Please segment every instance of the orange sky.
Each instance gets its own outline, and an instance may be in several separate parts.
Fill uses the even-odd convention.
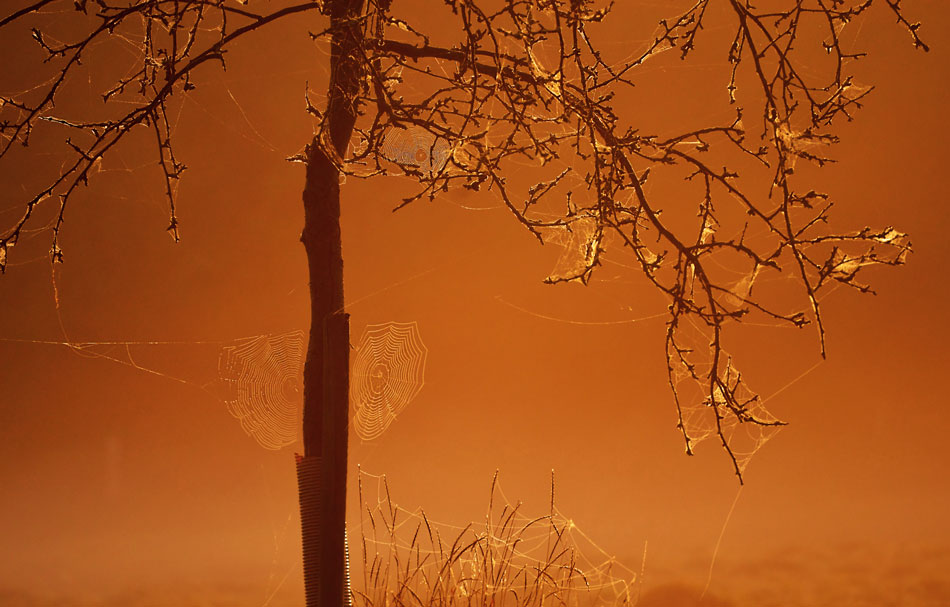
[[[220,342],[308,326],[306,262],[300,236],[302,169],[281,160],[303,148],[311,129],[303,108],[304,81],[323,82],[323,58],[311,48],[300,23],[255,46],[234,51],[228,73],[212,70],[185,104],[177,128],[181,158],[190,166],[178,197],[183,240],[175,245],[164,231],[167,215],[150,156],[130,145],[123,160],[105,160],[102,173],[68,214],[63,241],[67,262],[57,270],[58,313],[43,233],[21,244],[0,283],[0,339],[0,352],[0,603],[49,596],[87,597],[94,604],[148,604],[145,597],[182,605],[204,592],[235,593],[234,604],[260,605],[287,574],[271,604],[293,604],[302,597],[293,448],[267,452],[246,436],[214,393]],[[434,520],[456,524],[482,517],[493,472],[498,469],[507,496],[543,513],[554,468],[559,508],[607,552],[639,571],[646,541],[644,606],[671,584],[701,589],[738,485],[725,454],[708,440],[691,459],[684,454],[666,381],[661,318],[664,304],[645,284],[607,266],[591,285],[542,285],[560,251],[540,245],[491,197],[459,192],[390,212],[409,186],[396,178],[344,184],[343,219],[346,292],[354,344],[367,324],[416,320],[429,353],[424,389],[380,440],[363,444],[353,435],[350,462],[386,475],[402,506],[423,506]],[[829,358],[821,363],[814,331],[749,327],[736,344],[748,381],[788,425],[755,456],[721,542],[709,592],[734,605],[934,605],[950,600],[949,420],[941,381],[947,376],[947,216],[945,200],[950,7],[940,2],[905,1],[905,11],[924,22],[931,53],[916,53],[881,5],[870,15],[857,38],[872,54],[858,70],[861,80],[878,86],[836,150],[839,161],[820,178],[836,200],[839,226],[892,225],[911,234],[915,252],[903,269],[871,269],[876,298],[838,291],[825,300]],[[705,78],[716,66],[685,69],[661,63],[654,74],[686,89],[672,100],[635,100],[662,122],[703,108],[682,83]],[[0,220],[7,223],[42,164],[23,154],[0,170]],[[121,364],[37,341],[64,341],[63,330],[74,341],[171,341],[184,343],[96,350]],[[0,40],[0,65],[17,67],[25,42]],[[5,85],[25,76],[14,67],[0,73]]]

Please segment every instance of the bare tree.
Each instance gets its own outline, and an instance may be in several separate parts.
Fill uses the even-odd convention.
[[[420,187],[396,208],[458,188],[491,191],[540,242],[561,239],[574,253],[573,261],[547,281],[588,281],[611,249],[632,255],[636,268],[670,303],[664,352],[687,454],[702,437],[694,415],[701,415],[730,458],[741,483],[744,461],[732,438],[736,429],[780,426],[745,383],[725,349],[725,333],[749,316],[797,327],[815,325],[821,354],[826,354],[820,295],[838,285],[869,292],[860,272],[869,265],[901,265],[911,248],[906,235],[890,227],[838,231],[829,224],[830,196],[815,189],[797,165],[826,165],[839,121],[850,120],[870,90],[854,81],[851,66],[864,54],[843,41],[842,29],[879,7],[890,12],[917,48],[928,49],[897,0],[793,0],[764,2],[695,0],[659,22],[653,38],[644,48],[606,46],[599,31],[614,18],[613,3],[595,0],[442,0],[447,22],[429,32],[410,17],[419,12],[391,0],[291,0],[284,2],[216,0],[40,0],[2,17],[0,31],[40,46],[51,76],[23,94],[0,95],[0,161],[42,129],[61,134],[69,158],[52,179],[23,198],[23,214],[0,234],[0,270],[41,206],[59,207],[51,232],[50,260],[64,261],[59,237],[70,200],[131,131],[150,130],[169,208],[168,231],[178,240],[175,192],[186,166],[175,152],[170,115],[175,103],[208,72],[228,66],[228,50],[272,25],[311,14],[324,28],[310,34],[316,44],[329,44],[330,77],[325,103],[318,107],[307,96],[306,109],[320,124],[316,135],[294,160],[306,163],[304,243],[310,264],[312,322],[305,374],[304,456],[299,463],[302,513],[318,497],[324,511],[303,513],[308,604],[341,604],[346,459],[348,326],[344,309],[339,214],[341,178],[399,174],[412,177]],[[692,61],[711,13],[728,25],[731,42],[721,50],[732,69],[719,91],[735,116],[726,122],[684,126],[673,135],[657,136],[623,109],[645,66],[666,51]],[[108,116],[92,120],[59,112],[57,103],[81,65],[94,60],[89,48],[116,33],[136,44],[138,66],[102,92]],[[662,212],[669,201],[648,194],[647,180],[686,180],[696,193],[688,220]],[[74,4],[71,40],[55,40],[32,20],[52,7]],[[798,283],[799,300],[774,300],[757,288],[756,278],[767,273],[791,276]],[[538,178],[524,190],[511,177],[512,167],[528,165]],[[745,271],[741,280],[726,277],[716,268],[724,258]],[[681,385],[699,386],[699,409],[689,408]],[[308,528],[321,530],[308,540]]]

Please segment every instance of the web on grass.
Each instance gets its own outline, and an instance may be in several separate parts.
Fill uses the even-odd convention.
[[[286,333],[248,338],[222,348],[219,363],[219,374],[225,390],[224,400],[231,415],[238,419],[245,432],[265,448],[276,450],[297,442],[298,433],[303,363],[305,354],[305,334],[299,330]]]
[[[427,349],[421,339],[416,322],[405,323],[389,322],[384,324],[367,326],[360,340],[351,372],[351,394],[352,424],[358,436],[367,441],[378,438],[415,397],[423,387]]]
[[[404,604],[445,605],[521,606],[543,604],[570,607],[582,605],[635,605],[639,593],[638,574],[619,562],[598,545],[555,506],[553,474],[550,501],[545,514],[530,514],[522,504],[508,501],[495,475],[487,496],[487,511],[483,522],[455,525],[433,521],[422,509],[409,510],[395,503],[385,477],[359,471],[358,486],[361,511],[358,527],[350,526],[349,535],[360,551],[353,578],[353,604],[357,607]]]

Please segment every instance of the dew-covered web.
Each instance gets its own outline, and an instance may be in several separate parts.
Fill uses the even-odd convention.
[[[718,361],[714,361],[710,346],[711,338],[706,331],[691,323],[687,323],[676,330],[676,346],[668,348],[668,359],[670,379],[680,416],[680,423],[690,451],[706,439],[720,437],[727,442],[740,474],[744,472],[750,460],[781,428],[781,423],[765,406],[763,398],[749,388],[741,372],[736,368],[732,356],[725,352],[720,352]]]
[[[301,331],[273,335],[260,335],[226,342],[221,347],[218,371],[228,412],[238,420],[243,430],[265,449],[281,449],[297,441],[301,404],[300,381],[305,339]],[[740,471],[778,428],[773,426],[742,422],[738,415],[720,415],[725,404],[723,389],[753,417],[767,422],[775,419],[753,395],[727,353],[717,361],[717,374],[722,386],[708,391],[708,380],[714,366],[709,357],[709,338],[698,329],[689,337],[681,330],[682,355],[671,358],[671,382],[677,392],[683,428],[692,447],[721,431],[733,449]],[[390,323],[368,326],[356,348],[351,374],[352,426],[362,441],[379,438],[422,389],[427,351],[415,323]],[[539,562],[540,543],[583,536],[571,522],[553,509],[545,520],[524,518],[518,508],[506,502],[498,517],[508,524],[492,522],[491,513],[484,532],[433,524],[420,512],[406,512],[386,501],[391,517],[386,524],[381,500],[375,505],[384,528],[397,535],[424,526],[430,540],[428,556],[442,555],[443,540],[468,539],[469,553],[457,560],[457,582],[468,576],[474,581],[494,554],[509,554],[515,563]],[[581,200],[579,210],[564,223],[543,229],[543,241],[562,248],[546,281],[587,280],[604,237]],[[452,144],[421,127],[388,128],[381,143],[381,155],[410,174],[432,175],[451,168]],[[559,566],[566,577],[552,581],[551,592],[565,592],[575,584],[629,600],[628,586],[620,593],[609,573],[609,558],[599,565],[593,562],[606,555],[597,548],[584,566]],[[284,157],[283,144],[266,140],[224,79],[220,82],[241,119],[224,122],[186,91],[186,100],[257,146]],[[101,345],[64,343],[79,353],[106,358],[151,373],[178,379],[142,365],[133,356],[133,349],[161,342],[119,342]],[[748,279],[740,276],[725,303],[739,307],[757,276],[754,268]],[[568,160],[559,158],[549,162],[553,170],[571,171],[563,187],[582,192],[583,179],[572,171]],[[508,564],[508,580],[527,584],[530,566]],[[819,143],[789,131],[787,146],[803,151]],[[390,543],[411,553],[412,539],[390,536]],[[476,582],[458,584],[459,592],[478,592]],[[616,322],[638,322],[650,317],[603,323],[570,321],[576,324],[612,324]],[[481,194],[503,206],[497,193],[490,190]],[[176,132],[183,103],[169,127]],[[373,545],[381,550],[388,545],[374,540]],[[482,591],[496,592],[498,588],[483,586]],[[486,133],[485,140],[491,142],[493,134]]]
[[[61,346],[81,357],[106,361],[193,388],[223,403],[230,414],[237,419],[245,433],[266,449],[281,449],[297,441],[302,397],[302,372],[305,350],[305,333],[297,330],[278,334],[265,334],[228,340],[97,340],[93,341],[16,339],[0,338],[0,342]],[[211,379],[213,368],[197,369],[187,375],[162,369],[162,364],[147,361],[155,357],[155,350],[210,348],[218,348],[217,379]]]
[[[447,141],[418,126],[412,126],[405,128],[391,127],[384,137],[381,147],[381,154],[387,159],[399,165],[416,169],[427,175],[436,173],[443,169],[448,159],[450,147]]]
[[[61,346],[82,357],[107,361],[194,388],[222,402],[246,434],[266,449],[279,450],[298,442],[302,411],[302,376],[306,350],[306,334],[301,329],[282,333],[257,335],[228,340],[167,341],[163,340],[101,340],[91,341],[0,338],[0,342]],[[424,385],[425,366],[428,351],[420,336],[417,322],[387,322],[366,327],[351,363],[351,403],[352,423],[358,436],[367,441],[378,438],[418,394]],[[161,365],[145,362],[153,350],[185,347],[218,347],[217,379],[208,379],[209,369],[196,371],[192,377],[162,370]]]
[[[487,495],[487,511],[483,520],[462,525],[436,522],[422,509],[406,509],[394,501],[386,477],[359,470],[358,487],[361,510],[359,521],[350,521],[349,534],[356,564],[352,582],[354,605],[360,606],[405,604],[457,604],[507,606],[513,607],[551,602],[567,607],[582,605],[635,605],[640,590],[640,576],[601,548],[555,505],[555,481],[552,473],[550,501],[543,513],[531,512],[520,502],[509,501],[499,484],[497,472]]]
[[[367,326],[360,340],[351,372],[351,420],[356,434],[362,439],[367,441],[379,438],[423,388],[427,349],[420,336],[417,322],[403,323],[389,322],[384,324]]]
[[[305,335],[302,330],[282,334],[249,338],[222,348],[219,366],[219,375],[225,390],[225,402],[229,411],[240,423],[245,432],[265,448],[276,450],[295,443],[298,437],[303,365],[305,353]]]
[[[550,274],[545,278],[545,282],[556,282],[576,280],[586,281],[590,276],[598,249],[601,245],[603,234],[594,217],[580,216],[565,224],[544,229],[543,236],[545,244],[551,243],[563,248]]]

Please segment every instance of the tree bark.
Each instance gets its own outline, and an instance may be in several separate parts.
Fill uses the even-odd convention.
[[[303,425],[304,455],[297,460],[303,551],[304,576],[307,607],[343,607],[345,508],[347,461],[348,379],[348,316],[343,311],[343,272],[338,175],[336,169],[323,152],[311,153],[307,174],[307,187],[304,192],[305,226],[301,239],[307,251],[310,270],[311,307],[311,328],[304,374],[304,404]]]
[[[325,5],[331,24],[331,70],[327,106],[321,133],[310,143],[304,194],[305,223],[301,238],[308,256],[311,300],[311,328],[304,372],[303,455],[297,458],[306,599],[306,607],[341,607],[349,601],[344,594],[345,570],[345,519],[348,423],[348,366],[349,344],[348,315],[344,313],[343,266],[340,218],[340,172],[331,155],[344,158],[356,118],[355,100],[359,91],[362,68],[359,51],[363,41],[360,20],[364,0],[330,0]]]

